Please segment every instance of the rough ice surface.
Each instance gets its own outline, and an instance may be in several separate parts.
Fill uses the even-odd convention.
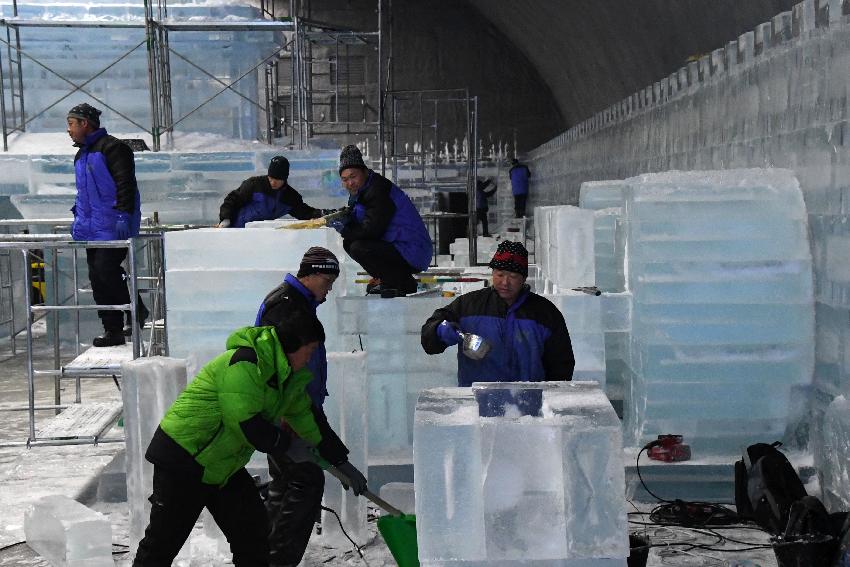
[[[405,482],[390,482],[382,485],[380,489],[380,497],[388,503],[406,514],[415,514],[415,505],[414,484]]]
[[[126,461],[127,499],[130,509],[130,546],[133,553],[144,534],[150,515],[150,505],[148,498],[152,491],[153,465],[144,458],[144,454],[159,423],[172,403],[187,384],[186,360],[163,357],[146,357],[123,363],[121,368],[122,378],[122,396],[124,408],[124,428],[126,439]]]
[[[424,389],[457,384],[457,368],[456,349],[452,348],[439,355],[428,355],[422,350],[420,335],[421,326],[434,310],[449,303],[452,299],[439,297],[411,297],[386,299],[373,296],[349,297],[336,299],[340,337],[344,349],[365,349],[367,356],[369,456],[371,463],[377,459],[386,462],[410,462],[413,440],[413,416],[417,395]]]
[[[363,472],[367,472],[367,407],[367,354],[363,352],[346,353],[342,352],[331,352],[327,354],[328,364],[328,396],[325,401],[324,408],[329,423],[349,450],[348,461]],[[350,543],[343,533],[343,529],[359,545],[366,543],[368,533],[366,499],[345,490],[336,478],[326,471],[323,505],[337,512],[340,522],[331,512],[323,511],[321,540],[324,545],[349,548]]]
[[[633,299],[628,361],[632,378],[626,391],[625,422],[628,442],[642,444],[662,433],[682,433],[699,452],[737,453],[744,446],[760,439],[782,439],[792,411],[793,387],[811,382],[814,356],[814,320],[812,272],[805,207],[798,182],[791,171],[750,169],[703,172],[671,172],[643,175],[627,180],[625,213],[628,287]]]
[[[48,495],[39,499],[25,512],[24,525],[27,545],[47,560],[55,567],[112,567],[114,563],[112,556],[112,529],[108,519],[101,514],[68,497],[60,495]]]
[[[553,565],[624,566],[628,550],[620,422],[602,390],[593,382],[550,382],[533,385],[544,390],[542,416],[480,417],[472,388],[441,388],[422,391],[417,404],[415,419],[416,516],[420,562],[424,565],[515,565],[538,561]],[[528,383],[504,383],[482,387],[527,388]]]
[[[847,511],[850,507],[850,403],[844,395],[835,398],[830,404],[825,412],[823,424],[823,433],[824,445],[815,447],[815,463],[819,470],[824,503],[830,512]]]
[[[576,364],[573,376],[573,380],[584,381],[597,381],[601,388],[605,389],[606,383],[605,338],[602,327],[601,306],[601,297],[570,290],[557,294],[548,294],[543,296],[552,302],[561,312],[564,316],[571,339]]]
[[[295,274],[305,251],[311,246],[323,246],[343,258],[341,240],[334,230],[323,228],[306,230],[243,229],[202,229],[165,233],[166,270],[166,301],[170,355],[186,358],[195,357],[204,362],[224,350],[226,339],[235,329],[254,324],[258,308],[268,292],[281,283],[287,272]],[[335,328],[335,310],[326,307],[318,309],[319,318],[330,329]],[[335,289],[327,298],[331,304],[339,292]]]
[[[452,257],[452,265],[457,267],[470,266],[469,245],[469,238],[457,238],[449,245],[449,251]],[[478,263],[485,264],[489,262],[496,250],[498,242],[495,238],[491,237],[478,236],[476,242]]]
[[[571,288],[596,285],[594,267],[594,212],[567,205],[538,207],[534,208],[535,243],[535,260],[547,285],[546,289],[562,290]]]

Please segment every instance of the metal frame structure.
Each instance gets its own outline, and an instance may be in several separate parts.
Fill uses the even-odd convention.
[[[106,310],[129,311],[131,320],[131,355],[133,359],[152,354],[156,346],[154,339],[158,319],[164,320],[165,307],[164,272],[162,264],[162,233],[152,233],[125,241],[100,241],[96,243],[71,241],[67,234],[16,234],[0,236],[0,250],[22,253],[26,282],[30,280],[32,250],[44,250],[51,271],[53,304],[32,305],[31,287],[25,284],[23,301],[26,308],[28,403],[26,408],[7,408],[11,410],[27,410],[29,417],[28,439],[24,442],[3,442],[0,446],[18,446],[92,444],[124,440],[102,437],[120,415],[120,406],[95,408],[95,415],[103,420],[101,428],[83,435],[63,434],[38,436],[36,429],[36,412],[71,410],[71,414],[81,414],[81,418],[91,420],[91,412],[82,403],[81,378],[110,378],[115,381],[120,374],[120,360],[94,366],[87,365],[80,355],[80,312]],[[80,305],[80,293],[89,290],[81,290],[78,283],[77,254],[79,250],[95,246],[101,248],[127,248],[129,304],[115,305]],[[34,361],[34,340],[32,325],[38,312],[51,316],[49,331],[53,348],[53,369],[36,369]],[[63,311],[76,315],[75,358],[67,364],[62,364],[59,316]],[[150,341],[146,349],[139,330],[136,310],[137,292],[155,292],[151,313],[152,319]],[[52,376],[54,380],[54,404],[37,406],[35,378],[39,376]],[[62,379],[73,379],[75,383],[75,400],[70,404],[63,404],[61,396],[61,383]],[[70,275],[60,273],[58,266],[59,252],[70,249],[73,268]],[[141,277],[138,273],[136,243],[141,243],[141,251],[146,254],[150,275]],[[72,279],[73,294],[66,298],[60,297],[59,276],[68,276]],[[163,342],[159,353],[167,355],[167,340],[163,323]],[[153,287],[142,286],[140,282],[152,283]]]
[[[468,219],[467,233],[469,244],[470,265],[477,265],[477,221],[475,209],[475,193],[478,174],[479,145],[478,122],[478,97],[471,97],[467,88],[458,89],[402,90],[386,91],[389,116],[386,126],[388,131],[387,137],[389,149],[381,155],[381,172],[385,175],[388,167],[397,183],[413,188],[421,188],[435,191],[441,188],[466,190],[468,211],[465,215]],[[454,130],[462,130],[467,145],[462,158],[452,163],[464,174],[454,179],[439,179],[439,146],[444,143],[448,144],[452,140],[440,138],[446,131],[441,131],[440,118],[447,107],[461,117],[463,127]],[[408,181],[400,181],[399,168],[403,164],[412,164],[419,175]],[[433,150],[425,149],[433,144]]]
[[[162,135],[170,136],[177,125],[228,89],[269,115],[272,109],[238,92],[233,85],[269,61],[277,59],[281,50],[288,45],[283,32],[294,32],[294,23],[273,20],[237,22],[223,21],[185,22],[169,20],[166,0],[145,0],[145,21],[71,21],[25,20],[18,18],[17,0],[13,0],[13,17],[0,19],[0,24],[5,30],[5,39],[0,37],[0,98],[0,120],[3,132],[3,150],[8,152],[8,136],[15,132],[26,132],[26,125],[79,90],[151,136],[154,151],[160,151]],[[113,28],[132,28],[145,29],[145,38],[87,80],[78,84],[22,50],[20,42],[20,29],[30,27]],[[229,82],[225,82],[173,49],[169,45],[169,33],[183,31],[258,31],[281,32],[281,40],[276,49],[242,75]],[[85,88],[89,83],[144,45],[147,52],[151,123],[147,127],[108,104]],[[219,90],[182,116],[175,118],[172,111],[171,70],[170,58],[172,54],[222,85]],[[25,113],[22,62],[26,57],[47,72],[58,77],[69,85],[70,91],[43,109],[28,117]],[[10,87],[11,112],[7,112],[4,79],[7,73]],[[273,3],[263,0],[261,9],[263,14],[273,14]],[[269,135],[269,144],[274,139]],[[1,57],[4,50],[7,57]]]

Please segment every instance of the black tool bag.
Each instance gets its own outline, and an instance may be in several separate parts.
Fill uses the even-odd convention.
[[[782,534],[786,528],[791,507],[793,503],[807,496],[804,486],[795,470],[783,453],[778,450],[781,442],[775,442],[771,444],[757,443],[747,447],[742,460],[735,462],[735,502],[738,514],[741,518],[755,521],[761,527],[773,534]]]

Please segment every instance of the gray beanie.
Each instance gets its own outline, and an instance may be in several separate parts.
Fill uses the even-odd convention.
[[[339,171],[340,175],[344,169],[355,167],[365,170],[368,169],[363,159],[361,151],[354,145],[347,145],[342,151],[340,155]]]
[[[99,127],[101,111],[94,107],[86,103],[75,105],[68,113],[68,118],[73,118],[85,120],[94,127]]]

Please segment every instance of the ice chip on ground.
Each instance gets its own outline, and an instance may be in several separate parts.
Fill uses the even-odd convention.
[[[39,499],[25,512],[24,527],[27,545],[56,567],[112,567],[114,563],[112,556],[112,530],[108,518],[76,501],[62,495],[48,495]]]

